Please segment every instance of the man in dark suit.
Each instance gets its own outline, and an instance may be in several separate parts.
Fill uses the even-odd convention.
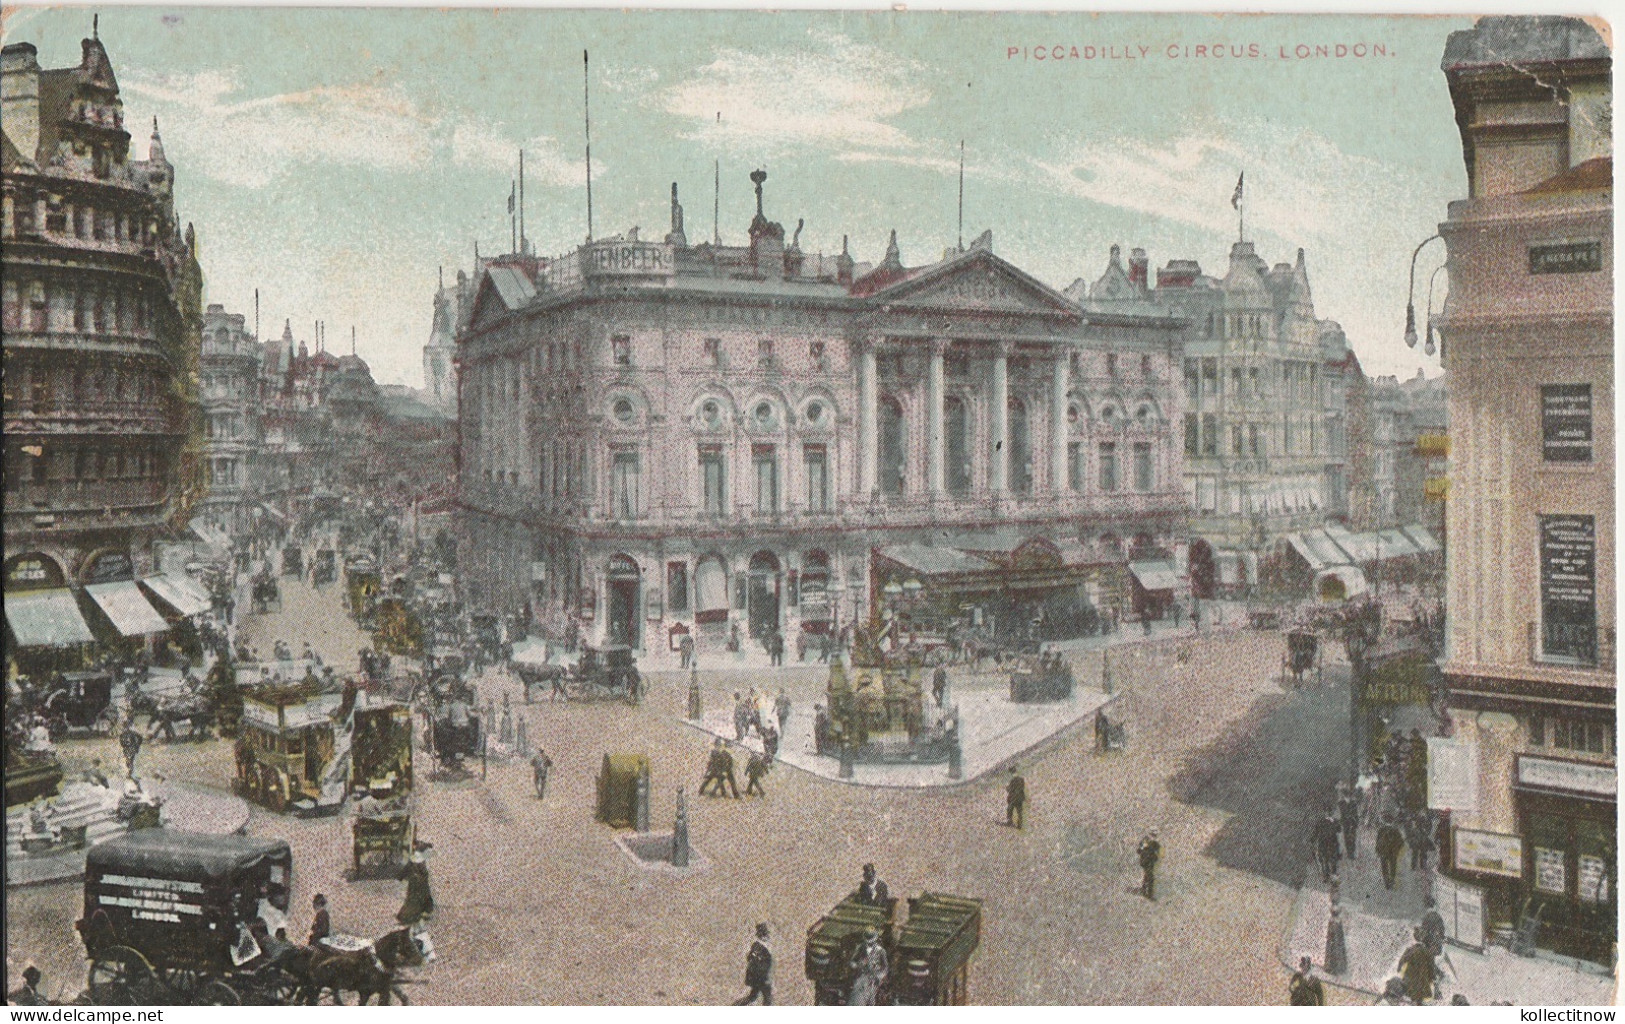
[[[313,898],[312,905],[314,911],[308,945],[314,946],[331,934],[331,923],[325,895],[319,893]]]
[[[1027,796],[1024,778],[1012,766],[1007,789],[1006,824],[1021,829],[1024,823],[1024,809]]]
[[[774,960],[769,945],[769,926],[765,923],[759,923],[756,927],[756,936],[747,954],[745,981],[748,991],[745,997],[734,1004],[740,1006],[753,1004],[759,996],[764,1006],[772,1006],[772,975]]]
[[[714,785],[714,795],[720,796],[724,795],[723,788],[725,784],[731,791],[731,795],[736,799],[740,797],[734,772],[734,763],[732,755],[726,748],[722,739],[718,738],[715,742],[711,753],[706,774],[699,791],[701,795],[707,795],[707,788]]]
[[[1321,982],[1313,976],[1312,960],[1306,956],[1300,959],[1298,971],[1293,974],[1289,983],[1290,1006],[1326,1006],[1325,992]]]
[[[1360,814],[1359,799],[1352,789],[1345,784],[1341,790],[1337,806],[1337,811],[1341,823],[1346,857],[1351,860],[1356,858],[1358,826]]]
[[[1329,883],[1332,877],[1337,871],[1340,861],[1340,853],[1341,831],[1335,818],[1329,812],[1315,824],[1312,833],[1315,856],[1321,870],[1323,882]]]
[[[884,905],[889,898],[889,889],[885,882],[878,879],[874,863],[864,864],[862,871],[862,879],[856,893],[857,901],[867,905],[876,906]]]
[[[1378,830],[1376,841],[1376,851],[1379,858],[1385,888],[1391,890],[1395,888],[1399,858],[1404,846],[1404,838],[1398,827],[1391,818],[1385,818]]]
[[[1140,842],[1137,849],[1138,860],[1142,870],[1142,882],[1139,893],[1149,900],[1155,900],[1155,871],[1161,855],[1161,847],[1157,831],[1153,828]]]

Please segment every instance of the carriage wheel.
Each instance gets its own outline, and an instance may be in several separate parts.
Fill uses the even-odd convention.
[[[93,962],[89,973],[87,987],[92,1003],[98,1005],[145,1005],[147,997],[155,986],[152,967],[141,953],[127,946],[117,945],[106,948]]]
[[[237,1006],[242,1004],[242,999],[235,989],[223,980],[216,979],[209,982],[204,988],[195,1001],[196,1005],[213,1006]]]
[[[167,992],[175,996],[177,1003],[190,1003],[196,998],[206,983],[206,976],[198,971],[187,968],[159,968],[156,973],[159,981]]]
[[[273,965],[265,968],[261,976],[255,980],[254,988],[257,1003],[282,1006],[293,1005],[299,993],[299,984],[295,978],[286,971]]]

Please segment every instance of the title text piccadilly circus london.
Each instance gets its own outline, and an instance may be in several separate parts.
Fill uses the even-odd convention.
[[[1386,43],[1350,42],[1279,44],[1227,43],[1110,44],[1038,43],[1030,45],[1007,45],[1006,60],[1050,62],[1072,61],[1229,60],[1285,60],[1289,61],[1385,58],[1395,55]]]

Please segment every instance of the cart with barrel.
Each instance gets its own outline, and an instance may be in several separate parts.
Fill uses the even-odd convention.
[[[967,1005],[969,963],[979,944],[981,900],[929,892],[907,900],[908,916],[899,929],[896,922],[898,900],[890,898],[874,903],[866,902],[854,891],[808,929],[804,965],[806,975],[813,983],[817,1005],[839,1005],[848,1002],[855,979],[853,965],[857,952],[871,929],[887,953],[890,969],[876,1001],[882,1005]]]
[[[289,893],[292,859],[287,841],[230,835],[194,834],[165,828],[134,831],[91,847],[85,860],[83,915],[76,924],[90,962],[86,997],[94,1005],[235,1005],[246,1003],[285,1005],[292,1001],[299,985],[296,975],[264,952],[248,933],[264,895]]]

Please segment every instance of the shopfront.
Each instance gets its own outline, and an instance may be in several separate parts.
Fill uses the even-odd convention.
[[[1617,935],[1617,771],[1612,765],[1523,754],[1517,757],[1515,790],[1523,856],[1523,905],[1520,916],[1540,914],[1539,945],[1558,953],[1610,964]]]

